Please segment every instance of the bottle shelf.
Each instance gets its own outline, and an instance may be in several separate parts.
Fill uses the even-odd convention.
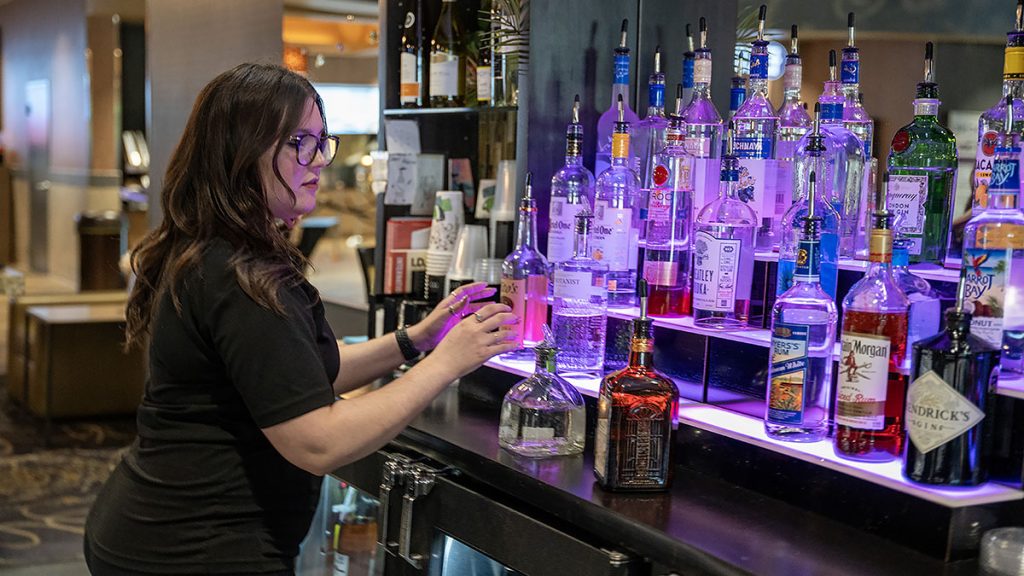
[[[908,269],[918,276],[932,282],[942,282],[957,283],[960,273],[959,269],[952,269],[930,263],[911,264]],[[842,270],[858,272],[862,273],[867,270],[870,262],[863,260],[840,258],[838,267]],[[754,260],[764,262],[778,262],[778,252],[764,251],[757,251]]]
[[[382,114],[386,117],[409,116],[432,115],[445,115],[476,114],[491,111],[497,112],[510,111],[516,111],[517,107],[455,107],[451,108],[397,108],[385,109]]]

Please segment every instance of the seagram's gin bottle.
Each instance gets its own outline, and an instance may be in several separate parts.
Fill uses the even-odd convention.
[[[528,173],[524,195],[520,203],[515,248],[505,259],[502,265],[500,302],[509,306],[520,322],[507,328],[516,332],[517,340],[521,347],[503,356],[512,359],[526,359],[532,356],[531,348],[537,345],[543,338],[542,328],[547,320],[548,268],[545,258],[536,248],[536,227],[537,206],[532,194],[532,174]]]
[[[842,92],[844,96],[843,123],[862,143],[864,148],[864,156],[867,160],[873,157],[873,146],[874,124],[872,119],[862,106],[859,97],[859,75],[860,69],[859,50],[855,45],[855,39],[854,12],[849,12],[848,17],[848,44],[842,51],[841,79],[842,83]]]
[[[595,158],[595,168],[594,173],[599,175],[611,165],[611,158],[613,151],[613,136],[617,122],[624,121],[634,126],[639,120],[638,115],[629,107],[630,50],[627,45],[628,19],[624,19],[621,26],[620,43],[614,52],[614,74],[611,92],[611,106],[598,118],[597,131],[597,148]],[[628,166],[634,170],[639,170],[637,155],[633,154],[629,159]],[[620,113],[617,107],[621,98],[623,109]]]
[[[580,102],[577,94],[573,103],[572,120],[566,128],[566,153],[564,166],[555,173],[551,180],[549,214],[550,218],[547,253],[547,259],[550,266],[569,259],[573,256],[573,234],[576,214],[585,208],[593,206],[595,177],[583,164],[582,154],[583,128],[579,121]]]
[[[683,112],[684,128],[684,145],[687,151],[694,159],[694,207],[701,207],[717,197],[718,191],[723,125],[722,119],[711,98],[712,56],[711,51],[707,46],[707,27],[705,18],[701,17],[699,22],[700,46],[694,53],[693,81],[694,85],[692,96]]]
[[[560,350],[557,363],[560,373],[598,377],[603,374],[605,348],[607,295],[606,279],[607,267],[590,257],[589,238],[592,214],[585,208],[576,214],[575,221],[575,237],[574,256],[570,259],[556,264],[553,275],[554,295],[552,314],[552,326],[555,344]]]

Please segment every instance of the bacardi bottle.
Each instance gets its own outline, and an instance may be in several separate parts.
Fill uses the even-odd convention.
[[[546,259],[536,248],[536,225],[537,207],[532,194],[532,174],[528,173],[523,197],[520,204],[515,248],[505,259],[502,266],[500,301],[511,308],[519,322],[506,328],[514,331],[520,348],[505,354],[508,359],[527,359],[534,355],[529,349],[535,347],[543,338],[542,328],[547,320],[548,269]]]
[[[687,151],[694,159],[694,207],[702,207],[718,196],[723,124],[722,119],[711,98],[712,58],[711,51],[707,46],[707,25],[703,17],[699,20],[700,46],[694,53],[694,87],[692,96],[683,113],[685,130],[684,145]]]
[[[611,158],[613,151],[613,137],[617,122],[625,122],[635,126],[639,121],[638,115],[629,107],[630,50],[627,43],[628,39],[628,18],[622,21],[619,46],[615,48],[614,63],[614,76],[611,92],[611,106],[598,118],[597,131],[597,145],[594,173],[599,175],[611,165]],[[632,170],[639,170],[639,161],[634,153],[627,163]],[[618,108],[618,103],[621,98],[623,108],[620,114]]]
[[[589,238],[592,216],[588,209],[583,209],[575,216],[575,242],[573,258],[555,265],[553,276],[554,292],[552,315],[552,326],[555,344],[560,350],[557,365],[561,373],[597,377],[602,376],[605,354],[607,293],[606,280],[607,266],[590,257]]]
[[[564,166],[554,174],[551,180],[549,215],[549,228],[547,252],[547,259],[550,265],[570,259],[573,255],[573,232],[575,225],[575,216],[582,210],[593,206],[595,177],[582,163],[583,128],[579,121],[580,102],[578,94],[574,100],[571,121],[566,128],[566,153]]]
[[[849,12],[848,17],[848,46],[842,49],[842,62],[841,69],[842,91],[844,96],[843,123],[862,142],[864,149],[864,157],[868,159],[873,157],[873,146],[874,124],[872,119],[862,106],[859,99],[859,75],[860,69],[859,50],[855,44],[854,12]]]

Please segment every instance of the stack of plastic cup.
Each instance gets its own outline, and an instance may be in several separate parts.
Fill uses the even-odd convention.
[[[447,274],[447,285],[446,294],[463,285],[473,282],[474,267],[479,260],[487,256],[487,230],[485,226],[479,225],[467,225],[462,227],[456,245],[454,256]]]
[[[1018,527],[1008,527],[989,530],[982,537],[979,560],[980,574],[987,576],[1024,576],[1024,528]]]
[[[465,217],[463,203],[463,193],[459,191],[438,191],[436,195],[427,253],[426,266],[426,279],[425,292],[427,301],[433,303],[439,302],[445,295],[445,278],[455,254],[456,243],[460,232],[465,223]]]
[[[491,242],[491,257],[504,259],[513,249],[515,220],[517,212],[516,194],[516,160],[503,160],[499,162],[494,202],[489,219]]]

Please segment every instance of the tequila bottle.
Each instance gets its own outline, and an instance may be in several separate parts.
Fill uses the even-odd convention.
[[[906,425],[908,438],[904,459],[903,474],[911,480],[920,483],[950,486],[973,486],[986,482],[992,446],[992,417],[984,418],[993,406],[994,385],[998,374],[999,350],[970,333],[971,317],[962,307],[966,272],[965,267],[961,273],[956,307],[947,311],[944,331],[914,345],[912,379],[907,395]]]
[[[628,18],[622,21],[619,46],[615,48],[614,65],[614,78],[611,91],[611,105],[599,118],[597,126],[597,148],[595,158],[595,168],[594,173],[599,175],[611,165],[611,158],[613,151],[613,136],[617,122],[625,121],[631,125],[636,125],[639,121],[637,114],[629,107],[630,50],[627,46]],[[639,161],[635,154],[629,158],[628,166],[634,170],[639,170]],[[623,109],[621,113],[617,110],[620,98],[623,104]]]
[[[655,160],[655,156],[665,145],[665,131],[668,124],[668,120],[665,115],[665,75],[661,70],[661,51],[660,46],[656,48],[654,60],[654,71],[649,78],[649,104],[646,117],[637,124],[633,145],[639,153],[640,165],[642,170],[640,174],[642,183],[641,196],[638,200],[638,207],[641,220],[646,219]],[[645,238],[645,228],[641,227],[640,234],[641,240]]]
[[[607,265],[609,271],[607,281],[609,296],[609,307],[630,307],[634,305],[634,298],[638,252],[638,226],[639,214],[637,207],[640,185],[637,173],[629,167],[630,149],[630,124],[624,120],[624,105],[620,95],[618,102],[620,119],[615,126],[614,143],[611,166],[598,176],[595,195],[593,241],[593,257]]]
[[[862,106],[859,97],[859,73],[860,69],[859,50],[855,45],[855,39],[854,12],[849,12],[848,17],[848,46],[842,49],[842,64],[841,69],[842,91],[844,96],[843,123],[862,143],[864,151],[864,157],[868,159],[873,157],[873,146],[874,124],[872,119]]]
[[[687,44],[687,50],[684,54],[682,70],[683,102],[688,103],[692,98],[694,87],[694,68],[695,58],[694,41],[691,29],[691,25],[687,22],[685,29]]]
[[[702,17],[699,22],[700,46],[694,53],[694,87],[692,96],[683,113],[685,130],[684,145],[687,151],[694,159],[694,206],[701,207],[717,196],[719,179],[723,126],[722,119],[711,98],[712,56],[711,51],[707,46],[707,29],[706,20]]]
[[[769,370],[765,431],[771,437],[787,441],[812,442],[827,437],[833,362],[832,356],[835,340],[838,316],[834,299],[823,290],[820,282],[821,244],[818,238],[823,219],[815,213],[816,202],[810,202],[808,212],[801,217],[801,232],[793,287],[780,296],[772,310],[772,355]],[[808,194],[815,197],[815,171],[809,173]]]
[[[504,329],[515,331],[517,341],[521,347],[506,354],[507,359],[529,359],[533,354],[528,348],[535,347],[543,338],[542,328],[547,320],[548,269],[546,259],[536,248],[536,223],[537,207],[532,194],[532,174],[528,173],[523,197],[520,204],[515,248],[505,259],[502,266],[500,301],[511,308],[519,322]]]
[[[555,344],[561,351],[558,357],[557,365],[561,373],[598,377],[603,374],[606,334],[606,321],[605,312],[607,307],[606,266],[590,257],[589,238],[592,216],[588,209],[583,209],[575,216],[575,241],[573,258],[556,264],[553,275],[554,295],[552,314],[552,326]]]
[[[750,295],[753,277],[754,236],[756,225],[756,215],[748,205],[737,198],[739,183],[739,160],[733,155],[732,126],[727,133],[726,153],[722,160],[720,197],[704,206],[696,218],[693,245],[693,263],[694,271],[692,305],[695,325],[709,328],[728,329],[743,327],[748,323],[750,311]]]
[[[870,266],[863,277],[853,285],[843,301],[842,336],[836,399],[834,448],[837,455],[846,458],[865,461],[889,461],[899,458],[902,451],[906,388],[906,374],[903,366],[906,350],[908,300],[894,279],[891,270],[892,242],[891,215],[886,209],[883,192],[873,216],[874,224],[871,234]]]
[[[633,332],[628,366],[605,377],[601,383],[595,432],[594,469],[599,485],[605,490],[648,491],[668,489],[671,481],[672,430],[676,427],[678,415],[678,391],[673,381],[654,370],[653,357],[653,324],[647,313],[646,281],[640,279],[638,286],[640,305],[640,317],[633,320]]]
[[[584,448],[586,418],[583,398],[576,388],[555,373],[559,351],[549,336],[535,348],[536,366],[534,374],[513,386],[504,397],[501,408],[499,431],[499,446],[523,456],[539,458],[543,457],[580,454]]]
[[[941,311],[941,301],[927,280],[914,274],[909,270],[909,248],[912,242],[902,235],[898,217],[894,225],[894,234],[892,258],[892,273],[896,283],[905,294],[909,302],[908,318],[907,346],[910,350],[917,341],[933,336],[940,331]],[[910,353],[905,360],[905,368],[910,369]]]
[[[573,234],[576,214],[585,208],[589,208],[593,206],[595,177],[583,164],[582,154],[583,128],[579,121],[580,103],[578,94],[574,100],[571,121],[566,128],[566,153],[564,166],[555,173],[551,180],[549,215],[549,230],[547,252],[547,259],[550,265],[570,259],[573,254]]]
[[[683,87],[678,84],[675,102],[675,112],[670,118],[666,133],[667,145],[655,155],[647,219],[645,223],[647,232],[643,276],[650,287],[649,312],[652,316],[682,316],[691,314],[690,297],[691,234],[693,186],[692,180],[693,160],[684,147],[684,122],[682,117]]]
[[[914,106],[914,120],[897,131],[893,138],[887,163],[889,175],[887,196],[890,208],[901,220],[901,232],[909,242],[909,257],[911,263],[926,262],[944,263],[950,226],[952,204],[955,198],[956,173],[958,162],[955,135],[937,121],[938,103],[938,85],[934,82],[932,45],[929,41],[926,46],[924,81],[918,84]]]
[[[805,108],[800,101],[800,93],[802,78],[802,62],[799,52],[798,27],[794,23],[791,30],[791,44],[790,51],[786,58],[785,72],[783,77],[784,95],[784,100],[777,112],[779,123],[777,132],[776,153],[777,159],[792,161],[796,158],[797,145],[802,136],[810,130],[812,121]]]

